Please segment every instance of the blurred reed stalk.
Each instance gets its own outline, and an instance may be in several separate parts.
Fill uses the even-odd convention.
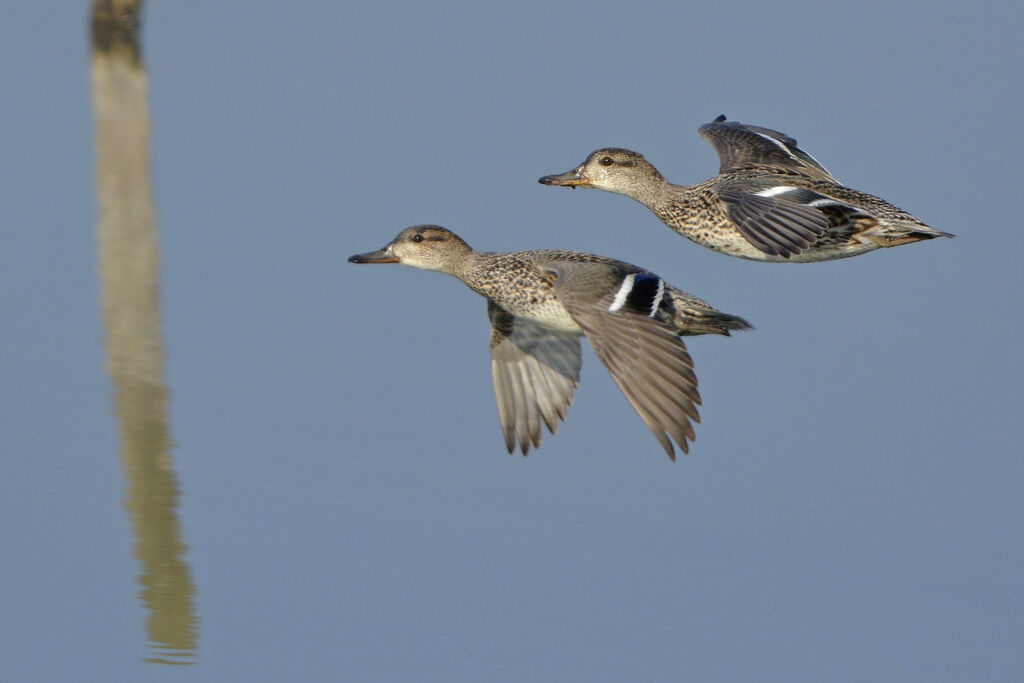
[[[120,436],[120,456],[126,480],[126,504],[135,538],[135,555],[140,562],[140,597],[147,611],[148,640],[156,652],[145,661],[180,664],[193,662],[197,643],[194,589],[177,512],[179,489],[171,457],[172,442],[167,423],[167,390],[163,371],[164,357],[159,296],[160,257],[157,228],[149,178],[148,76],[141,59],[140,41],[141,0],[93,0],[91,20],[91,84],[95,120],[96,170],[98,205],[98,264],[106,345],[106,368],[113,382],[113,405]]]

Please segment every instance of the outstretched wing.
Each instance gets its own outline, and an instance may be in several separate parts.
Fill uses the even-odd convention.
[[[665,290],[664,281],[651,273],[618,271],[603,264],[572,263],[566,264],[553,263],[546,267],[556,274],[555,295],[585,332],[595,352],[621,390],[672,459],[675,455],[670,436],[685,453],[694,436],[691,420],[699,422],[697,407],[701,403],[692,361],[682,340],[655,317]]]
[[[699,134],[713,146],[720,158],[720,172],[738,169],[772,167],[787,169],[815,179],[839,183],[814,157],[800,148],[794,138],[775,130],[726,120],[722,114],[712,122],[699,127]]]
[[[801,253],[827,234],[838,240],[853,233],[855,222],[872,219],[869,213],[834,198],[806,188],[783,184],[784,180],[774,184],[743,178],[719,180],[714,187],[716,194],[725,204],[726,212],[739,231],[751,244],[764,253],[787,258]]]
[[[581,364],[581,347],[577,335],[551,330],[529,320],[516,316],[488,301],[488,312],[492,325],[490,343],[493,382],[499,415],[507,448],[510,453],[514,451],[517,438],[523,455],[528,454],[531,444],[536,448],[541,444],[541,420],[552,434],[556,433],[559,419],[564,421],[578,383]]]
[[[823,213],[812,206],[780,198],[771,192],[789,187],[778,187],[755,191],[737,187],[737,183],[721,182],[715,188],[719,198],[725,202],[727,214],[742,235],[755,247],[766,254],[787,257],[797,255],[808,248],[824,235],[829,224],[828,218]]]

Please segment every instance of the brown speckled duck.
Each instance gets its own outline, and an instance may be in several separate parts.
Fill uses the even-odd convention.
[[[650,272],[621,261],[579,252],[546,250],[505,253],[477,252],[451,231],[439,226],[421,225],[405,229],[383,249],[350,257],[351,263],[398,263],[455,276],[487,300],[491,326],[490,346],[495,394],[506,445],[510,454],[518,443],[523,454],[540,445],[542,421],[553,435],[560,419],[564,421],[579,379],[581,360],[580,337],[585,335],[621,390],[672,459],[675,455],[672,440],[686,453],[694,435],[691,420],[698,422],[699,395],[692,362],[680,335],[723,334],[751,327],[741,318],[720,312],[703,301],[676,288]]]
[[[539,178],[541,184],[574,187],[592,187],[629,196],[648,207],[671,229],[697,243],[723,253],[752,260],[782,262],[812,262],[849,257],[876,249],[953,235],[933,229],[910,214],[878,197],[842,186],[816,159],[798,147],[796,140],[778,131],[729,121],[723,115],[698,129],[701,136],[713,145],[720,158],[720,171],[715,177],[692,186],[671,185],[640,153],[618,148],[600,148],[571,172]]]

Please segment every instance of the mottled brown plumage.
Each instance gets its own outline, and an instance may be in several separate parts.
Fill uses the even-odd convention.
[[[671,184],[640,153],[618,148],[600,148],[571,172],[539,178],[542,184],[575,187],[593,187],[629,196],[647,207],[672,230],[702,245],[722,253],[753,260],[785,262],[821,261],[854,256],[871,250],[951,235],[929,227],[914,216],[880,198],[841,185],[819,162],[798,147],[795,139],[771,129],[725,121],[724,116],[700,128],[700,134],[714,146],[721,160],[719,175],[690,187]]]
[[[750,327],[743,319],[721,312],[645,270],[617,260],[579,252],[546,250],[505,253],[477,252],[456,235],[443,227],[424,225],[408,228],[382,249],[349,258],[353,263],[399,263],[453,275],[487,299],[492,328],[490,343],[495,394],[507,449],[512,452],[518,443],[524,455],[541,443],[542,423],[555,434],[559,420],[564,420],[578,382],[581,362],[580,336],[586,336],[612,377],[670,457],[674,459],[673,440],[685,453],[694,437],[691,421],[699,421],[696,405],[701,404],[693,364],[680,335],[723,334]]]

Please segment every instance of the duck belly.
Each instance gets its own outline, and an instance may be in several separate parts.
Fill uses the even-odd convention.
[[[562,304],[553,298],[549,298],[531,303],[525,306],[507,305],[502,303],[502,307],[517,316],[528,319],[550,329],[560,332],[569,333],[582,336],[584,332],[581,328],[569,314]]]

